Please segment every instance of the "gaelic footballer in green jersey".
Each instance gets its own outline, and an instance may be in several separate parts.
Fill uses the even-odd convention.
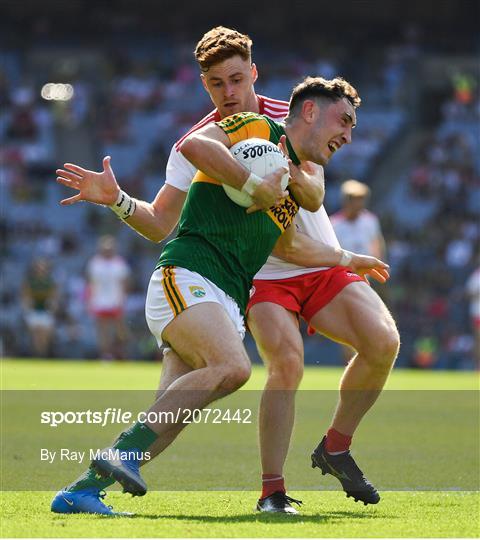
[[[280,235],[291,225],[299,207],[291,194],[278,205],[270,208],[267,212],[258,212],[246,214],[245,209],[232,202],[225,193],[220,182],[209,177],[199,171],[194,178],[181,214],[177,237],[167,244],[159,259],[157,267],[177,266],[198,273],[209,280],[235,300],[243,314],[246,306],[253,277],[264,264]],[[232,145],[242,140],[254,137],[265,139],[277,144],[285,131],[283,125],[275,122],[264,116],[253,113],[239,113],[216,123],[228,136]],[[299,161],[287,139],[290,158],[297,165]]]

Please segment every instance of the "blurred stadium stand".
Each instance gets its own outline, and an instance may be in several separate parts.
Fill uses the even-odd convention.
[[[388,285],[377,288],[398,320],[403,343],[398,366],[473,369],[474,354],[465,283],[479,262],[480,177],[478,32],[476,26],[479,5],[474,2],[430,1],[409,3],[408,16],[402,2],[373,0],[351,1],[339,16],[337,6],[299,2],[294,12],[279,4],[274,8],[242,1],[238,9],[227,11],[222,2],[211,1],[207,11],[198,4],[188,4],[188,16],[182,16],[181,2],[154,3],[144,0],[115,2],[72,0],[68,3],[4,0],[1,5],[2,57],[0,72],[0,165],[1,211],[0,352],[5,356],[29,356],[31,351],[19,298],[23,278],[33,258],[42,255],[52,260],[61,298],[52,356],[62,358],[94,358],[96,354],[93,324],[85,308],[84,264],[94,252],[98,235],[114,233],[135,275],[126,308],[130,334],[129,358],[152,359],[160,357],[143,318],[146,285],[161,249],[122,226],[111,212],[85,203],[62,209],[57,203],[68,191],[55,183],[55,168],[68,161],[99,170],[102,156],[110,154],[119,184],[132,195],[151,201],[163,182],[165,165],[171,145],[212,107],[200,83],[192,52],[195,42],[211,26],[225,23],[253,36],[254,58],[260,70],[256,92],[286,100],[293,85],[306,74],[342,75],[356,85],[363,99],[353,143],[333,158],[327,169],[327,212],[332,213],[339,208],[339,184],[347,178],[358,178],[373,187],[372,208],[382,221],[393,276]],[[337,346],[320,336],[305,339],[306,363],[337,364],[342,360]],[[51,81],[72,84],[75,96],[70,101],[47,101],[39,95],[43,86]],[[250,337],[246,345],[258,361]]]

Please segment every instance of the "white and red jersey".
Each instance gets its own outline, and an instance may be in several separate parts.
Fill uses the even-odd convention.
[[[379,221],[376,215],[365,209],[353,220],[349,220],[341,210],[330,217],[334,230],[342,248],[357,253],[361,253],[367,255],[377,255],[372,253],[372,244],[381,234],[381,230]]]
[[[221,119],[218,111],[216,108],[196,124],[181,138],[172,147],[166,168],[166,178],[165,183],[170,185],[182,191],[187,192],[190,186],[191,182],[197,171],[197,170],[183,155],[179,150],[181,144],[186,137],[190,134],[210,123],[220,121]],[[257,95],[259,106],[259,113],[264,115],[275,121],[281,121],[287,116],[289,104],[286,102],[272,99],[261,95]]]
[[[197,169],[180,153],[179,148],[184,139],[191,133],[208,124],[220,120],[220,115],[215,109],[194,126],[172,148],[167,165],[166,178],[166,183],[187,192]],[[300,208],[295,220],[296,225],[298,230],[314,239],[335,247],[339,246],[336,236],[323,205],[318,211],[313,213]],[[282,260],[271,255],[265,264],[255,277],[255,279],[282,279],[310,273],[325,269],[325,267],[305,268]],[[259,102],[259,113],[264,115],[275,121],[280,122],[288,115],[288,102],[276,100],[263,96],[257,95]]]
[[[466,285],[466,289],[467,293],[470,298],[470,313],[473,318],[480,320],[480,267],[473,272],[467,281]]]
[[[323,205],[315,212],[309,212],[301,207],[295,218],[294,224],[299,232],[304,234],[315,240],[335,247],[339,247],[339,243],[336,237],[334,230]],[[327,269],[327,267],[323,267],[307,268],[290,263],[271,255],[265,264],[255,276],[255,280],[269,280],[284,279]]]
[[[86,269],[89,285],[89,307],[93,312],[122,309],[125,299],[125,281],[129,274],[129,268],[125,260],[119,256],[109,258],[96,254],[89,262]]]

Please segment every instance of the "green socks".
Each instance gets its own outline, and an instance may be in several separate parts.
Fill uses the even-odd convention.
[[[158,436],[154,431],[145,424],[137,422],[127,430],[120,434],[120,435],[113,445],[113,448],[121,450],[139,450],[143,452],[155,442]]]
[[[67,487],[66,491],[70,492],[74,491],[78,491],[90,488],[94,488],[100,490],[104,489],[115,483],[115,479],[108,477],[103,477],[96,473],[94,469],[89,468],[74,482]]]
[[[113,448],[120,450],[139,450],[143,452],[159,437],[156,433],[144,424],[137,422],[127,430],[121,433],[113,445]],[[77,491],[90,488],[94,488],[100,490],[104,489],[115,483],[114,479],[109,477],[105,478],[97,474],[94,469],[90,468],[85,472],[74,482],[67,487],[65,491]]]

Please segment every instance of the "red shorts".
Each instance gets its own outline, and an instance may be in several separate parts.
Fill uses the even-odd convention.
[[[329,269],[300,275],[295,277],[275,280],[254,280],[251,296],[247,308],[247,312],[253,305],[263,302],[270,302],[280,305],[286,309],[295,312],[309,323],[312,317],[325,306],[347,285],[354,282],[365,282],[365,280],[345,267],[337,266]]]
[[[118,319],[122,317],[123,316],[123,312],[122,308],[112,308],[110,309],[103,309],[93,310],[93,314],[96,318],[103,319]]]

